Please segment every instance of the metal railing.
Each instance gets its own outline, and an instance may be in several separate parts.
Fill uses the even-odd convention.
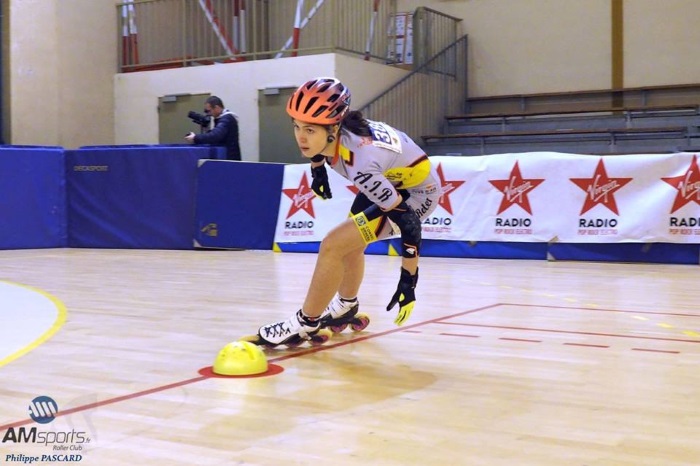
[[[418,7],[415,11],[413,19],[413,34],[414,66],[418,67],[437,54],[448,46],[453,43],[461,36],[460,29],[461,19],[443,13],[426,7]]]
[[[119,72],[137,71],[334,52],[346,52],[384,63],[401,65],[414,71],[362,108],[368,118],[385,121],[404,131],[417,141],[424,135],[437,133],[443,128],[445,115],[463,113],[467,95],[467,35],[457,39],[461,20],[428,8],[417,8],[409,20],[413,30],[413,43],[396,27],[400,17],[407,18],[406,14],[396,15],[396,0],[123,0],[117,7],[120,34]]]
[[[119,71],[124,72],[226,62],[262,59],[333,52],[345,52],[384,62],[395,47],[395,37],[388,32],[396,12],[396,0],[273,0],[126,0],[117,5],[118,30],[121,35],[119,43]]]
[[[467,36],[466,34],[418,67],[408,75],[360,109],[366,118],[385,122],[405,132],[417,142],[421,142],[421,136],[441,133],[446,124],[445,115],[464,113],[467,95]]]

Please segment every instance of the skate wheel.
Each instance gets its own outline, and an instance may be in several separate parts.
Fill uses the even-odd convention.
[[[326,329],[321,329],[311,338],[310,342],[311,346],[319,346],[325,343],[331,338],[333,334],[330,330]]]
[[[297,337],[297,338],[287,342],[284,344],[289,348],[296,348],[301,345],[304,341],[303,339]]]
[[[342,323],[344,324],[332,325],[326,328],[328,328],[335,334],[343,332],[347,327],[348,324],[346,323]]]
[[[359,332],[365,329],[369,325],[370,321],[369,316],[363,313],[358,313],[355,318],[351,324],[351,329],[355,332]]]

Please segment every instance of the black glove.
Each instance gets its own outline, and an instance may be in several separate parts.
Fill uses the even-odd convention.
[[[415,288],[417,284],[418,276],[418,270],[416,270],[416,274],[412,276],[406,269],[402,268],[399,282],[396,291],[387,307],[387,311],[389,311],[398,303],[400,307],[394,323],[400,326],[409,318],[415,304]]]
[[[328,175],[326,169],[325,164],[315,167],[311,168],[312,179],[312,183],[311,188],[315,194],[324,199],[331,199],[332,195],[328,179]]]

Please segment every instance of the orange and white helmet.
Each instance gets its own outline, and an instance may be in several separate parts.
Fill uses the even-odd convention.
[[[340,122],[349,108],[351,96],[348,88],[335,78],[320,77],[311,80],[300,86],[289,99],[286,112],[294,119],[307,123],[322,125],[333,125]]]

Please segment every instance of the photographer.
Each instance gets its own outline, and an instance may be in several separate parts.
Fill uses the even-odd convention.
[[[207,132],[200,134],[196,134],[193,132],[188,133],[185,139],[195,144],[207,144],[227,147],[227,160],[241,160],[241,154],[239,144],[239,136],[238,123],[234,114],[225,108],[221,99],[215,96],[211,96],[206,100],[204,110],[206,114],[214,118],[214,128]],[[206,117],[191,112],[187,115],[202,127],[206,125]]]

